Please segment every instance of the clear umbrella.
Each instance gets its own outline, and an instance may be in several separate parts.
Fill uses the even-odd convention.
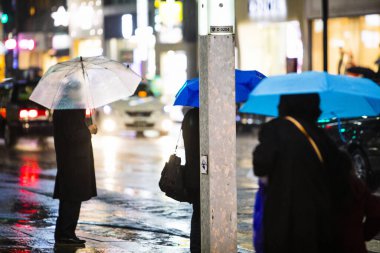
[[[120,99],[127,97],[133,94],[142,78],[134,72],[127,66],[115,61],[102,56],[94,57],[78,57],[71,60],[54,65],[47,71],[41,79],[31,95],[29,99],[47,108],[52,109],[88,109],[97,108]]]

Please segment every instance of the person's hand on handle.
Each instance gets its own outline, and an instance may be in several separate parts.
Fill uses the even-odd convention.
[[[95,124],[91,124],[93,125],[88,126],[88,128],[91,133],[92,134],[96,134],[98,130],[97,126]]]

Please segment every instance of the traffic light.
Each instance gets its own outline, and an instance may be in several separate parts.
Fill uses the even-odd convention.
[[[1,23],[4,24],[8,23],[9,18],[8,15],[9,14],[3,13],[1,16]]]

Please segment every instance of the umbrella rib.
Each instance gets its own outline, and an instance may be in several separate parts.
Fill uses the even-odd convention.
[[[106,70],[113,72],[118,79],[123,83],[123,82],[119,77],[112,69],[102,66],[92,63],[89,64],[92,64],[96,66],[98,66]],[[136,73],[131,69],[129,67],[125,67],[130,70],[134,75],[138,76],[140,76],[136,74],[138,73]],[[130,90],[128,86],[126,86],[129,92],[132,93],[134,92]],[[119,64],[121,63],[114,61],[115,62]]]
[[[65,65],[65,66],[70,67],[72,67],[68,69],[66,74],[64,76],[66,77],[70,72],[70,71],[74,70],[77,66],[74,65],[74,66]],[[54,73],[62,71],[66,71],[66,69],[62,69],[64,68],[60,69],[54,70],[51,72],[49,73]]]
[[[124,83],[114,71],[108,68],[102,66],[103,69],[110,71],[115,74],[115,77],[119,79],[121,82],[122,83]],[[129,88],[127,85],[126,87],[131,94],[133,93]],[[133,70],[132,72],[134,73]]]
[[[53,105],[59,92],[61,89],[61,87],[63,83],[61,80],[59,83],[59,86],[56,93],[55,94],[50,107],[53,108]]]
[[[95,66],[101,67],[102,68],[107,69],[113,72],[112,70],[106,67],[102,66],[102,64],[110,62],[117,63],[115,64],[121,65],[125,68],[131,70],[132,73],[139,77],[140,77],[139,75],[132,70],[129,66],[125,66],[125,65],[117,61],[116,61],[109,59],[101,63],[97,64],[91,62],[87,62],[85,63],[91,64]]]
[[[83,73],[87,76],[87,81],[88,79],[87,83],[88,91],[90,92],[88,92],[91,99],[93,108],[91,108],[91,109],[95,108],[94,101],[94,100],[90,91],[90,87],[88,86],[90,86],[88,80],[89,82],[89,77],[87,72],[83,69]],[[86,80],[85,81],[86,83]]]

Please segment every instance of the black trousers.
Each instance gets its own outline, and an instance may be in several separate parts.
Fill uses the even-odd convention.
[[[193,204],[192,202],[193,208],[193,212],[191,220],[190,242],[190,249],[191,253],[200,253],[201,251],[201,234],[200,213],[200,199],[199,192],[198,192],[193,199]]]
[[[81,205],[81,201],[76,201],[60,200],[59,205],[59,212],[58,217],[56,222],[55,235],[55,239],[76,237],[76,236],[75,232],[79,217]]]

